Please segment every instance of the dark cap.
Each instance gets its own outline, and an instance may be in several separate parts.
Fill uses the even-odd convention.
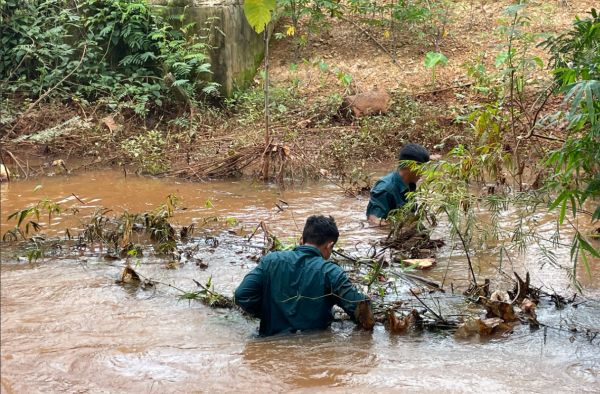
[[[402,161],[407,160],[411,160],[421,164],[425,163],[430,161],[430,157],[429,153],[426,148],[418,144],[406,144],[400,149],[399,160]]]

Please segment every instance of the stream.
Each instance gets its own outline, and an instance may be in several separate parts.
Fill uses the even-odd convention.
[[[30,263],[25,250],[16,244],[3,243],[1,254],[1,393],[97,393],[310,392],[353,393],[359,392],[446,393],[473,392],[498,393],[600,393],[600,337],[590,341],[584,330],[600,331],[600,263],[590,259],[591,280],[583,268],[577,272],[586,302],[558,310],[552,303],[537,308],[538,320],[554,328],[548,329],[517,325],[511,334],[462,340],[444,332],[412,331],[403,335],[389,334],[380,323],[370,332],[359,330],[350,321],[337,321],[326,331],[256,339],[257,324],[234,310],[210,308],[197,301],[178,301],[178,292],[165,287],[145,291],[135,285],[119,283],[124,261],[108,263],[99,244],[77,254],[53,253]],[[300,235],[307,215],[328,213],[336,218],[340,232],[339,244],[348,254],[365,254],[371,243],[386,236],[387,232],[367,224],[364,213],[368,198],[346,198],[334,184],[308,182],[285,189],[244,179],[191,183],[175,179],[154,179],[106,169],[1,184],[1,234],[15,226],[7,217],[15,211],[34,205],[46,197],[66,208],[78,207],[80,218],[89,218],[100,205],[114,211],[135,213],[155,209],[170,194],[178,196],[181,207],[174,218],[176,226],[195,224],[196,230],[188,244],[198,243],[197,257],[209,265],[205,270],[189,262],[176,269],[164,269],[164,261],[150,255],[140,258],[136,269],[146,276],[195,291],[193,279],[206,284],[210,279],[218,291],[230,296],[247,272],[256,265],[254,249],[244,244],[240,235],[248,235],[263,221],[280,240],[288,243]],[[534,244],[523,254],[511,253],[511,265],[504,258],[502,269],[531,274],[533,284],[569,297],[576,293],[565,270],[547,264],[541,269],[541,253]],[[433,269],[414,273],[456,289],[453,300],[462,312],[471,308],[460,295],[468,283],[468,270],[464,253],[448,244],[435,253],[438,263]],[[474,257],[477,277],[501,281],[502,275],[498,271],[500,248],[490,248]],[[46,235],[64,237],[66,227],[77,233],[78,219],[66,213],[49,218],[42,213],[40,222]],[[555,228],[554,216],[539,214],[540,234],[550,238]],[[568,245],[554,248],[559,263],[570,268]],[[450,227],[443,219],[431,238],[447,238]],[[500,220],[509,227],[514,217],[509,211]],[[414,303],[401,285],[398,298]],[[560,242],[568,244],[571,236],[565,229]],[[218,217],[220,222],[204,223],[208,217]],[[207,242],[209,234],[218,244]]]

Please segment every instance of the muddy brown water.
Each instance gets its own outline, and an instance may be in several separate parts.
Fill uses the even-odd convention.
[[[261,339],[253,336],[258,325],[235,311],[209,308],[198,302],[177,301],[177,292],[164,286],[155,291],[142,290],[132,285],[117,283],[123,262],[107,263],[98,247],[76,256],[55,253],[33,263],[26,262],[26,251],[3,243],[1,273],[1,389],[3,393],[142,393],[261,392],[375,392],[600,393],[600,340],[590,342],[581,330],[600,330],[600,266],[591,261],[592,281],[583,273],[578,274],[589,302],[559,310],[548,304],[538,309],[538,320],[555,328],[535,330],[517,325],[512,335],[459,340],[444,332],[414,332],[404,335],[391,335],[379,324],[372,333],[358,330],[349,322],[335,322],[328,331]],[[191,240],[199,245],[198,257],[210,265],[205,271],[190,263],[176,270],[164,270],[164,261],[150,256],[144,257],[138,270],[144,275],[195,291],[191,277],[205,284],[211,277],[216,290],[230,295],[243,277],[256,263],[248,257],[257,251],[242,245],[229,231],[245,226],[246,235],[262,220],[281,239],[298,236],[308,214],[332,214],[337,220],[341,234],[340,243],[349,253],[368,249],[368,244],[386,234],[369,226],[363,218],[367,200],[345,197],[332,184],[312,183],[281,192],[278,188],[244,180],[189,183],[168,179],[125,177],[121,171],[103,170],[67,176],[1,184],[2,234],[14,225],[5,221],[9,214],[47,197],[66,207],[78,207],[84,219],[99,205],[117,211],[139,212],[155,208],[169,194],[177,194],[184,209],[175,216],[179,225],[199,224],[210,215],[222,218],[221,224],[205,226],[221,245],[211,248],[200,235]],[[530,271],[534,282],[565,295],[573,294],[566,271],[547,265],[540,269],[541,253],[534,244],[524,255],[511,255],[516,272]],[[460,288],[466,284],[467,268],[464,255],[448,245],[437,252],[438,266],[419,275]],[[490,264],[499,264],[499,248],[492,248],[475,259],[478,278],[502,278]],[[48,236],[64,235],[64,229],[78,227],[76,219],[64,215],[40,219]],[[542,233],[550,236],[554,229],[552,215],[539,216]],[[559,263],[569,267],[569,247],[554,249]],[[434,234],[443,238],[450,230],[443,221]],[[456,295],[457,309],[465,311],[470,308]],[[290,204],[283,212],[277,206],[278,198]],[[509,212],[501,220],[509,227],[513,218]],[[225,217],[239,221],[231,225]],[[86,203],[84,207],[72,194]],[[568,244],[568,232],[562,240]],[[42,188],[32,193],[39,183]]]

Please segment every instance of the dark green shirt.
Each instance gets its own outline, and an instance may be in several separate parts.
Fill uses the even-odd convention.
[[[397,169],[395,171],[385,176],[375,183],[370,192],[370,199],[366,211],[367,219],[371,214],[382,219],[386,219],[390,211],[397,209],[403,206],[407,203],[406,194],[416,189],[416,185],[413,183],[410,184],[410,188],[406,186]]]
[[[263,336],[306,330],[325,329],[333,322],[334,316],[333,306],[338,304],[353,320],[355,310],[359,301],[368,298],[363,294],[357,291],[342,268],[336,264],[325,260],[317,248],[310,246],[298,246],[292,251],[273,252],[263,257],[259,263],[243,280],[235,292],[235,302],[251,316],[261,319],[259,333]]]

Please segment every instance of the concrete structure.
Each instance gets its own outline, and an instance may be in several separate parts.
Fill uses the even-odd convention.
[[[243,0],[147,0],[150,5],[165,7],[169,15],[185,15],[183,24],[196,22],[195,26],[188,33],[188,37],[195,34],[199,37],[206,37],[208,32],[204,28],[210,28],[211,38],[208,42],[213,48],[208,54],[212,73],[200,76],[205,80],[219,83],[221,96],[230,97],[235,87],[245,88],[252,80],[264,56],[264,33],[258,34],[252,29],[245,17],[243,9]],[[175,25],[175,19],[169,22]]]

